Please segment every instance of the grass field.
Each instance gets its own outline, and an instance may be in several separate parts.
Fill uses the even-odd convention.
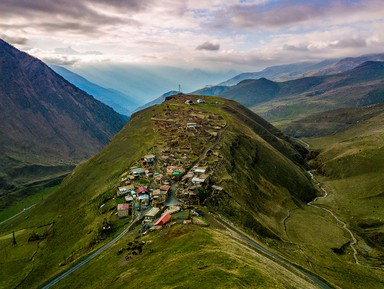
[[[144,246],[142,253],[126,261],[124,253],[118,256],[117,251],[134,240],[135,232],[123,239],[110,250],[94,261],[88,266],[76,272],[68,278],[62,281],[57,288],[93,288],[97,287],[112,288],[192,288],[200,287],[207,288],[287,288],[285,284],[290,284],[290,288],[315,288],[313,285],[297,276],[282,266],[276,264],[267,258],[255,252],[234,240],[225,233],[217,229],[200,227],[192,225],[177,225],[171,228],[152,233],[137,240],[147,242]]]
[[[233,102],[210,97],[206,104],[196,105],[194,109],[221,115],[226,124],[220,140],[215,148],[222,157],[221,162],[213,164],[211,181],[223,187],[225,192],[219,197],[210,199],[206,204],[209,209],[220,212],[236,224],[270,245],[273,250],[282,252],[287,258],[343,288],[362,288],[362,284],[376,285],[383,281],[381,275],[375,271],[354,265],[350,250],[346,248],[342,254],[336,254],[332,249],[341,249],[348,241],[348,234],[325,211],[305,205],[315,197],[315,190],[301,165],[304,161],[296,149],[297,145],[263,120]],[[5,270],[0,273],[0,287],[38,288],[44,282],[77,262],[88,253],[100,247],[115,236],[129,223],[130,219],[118,220],[114,215],[115,202],[112,198],[123,174],[133,164],[157,144],[163,142],[162,137],[154,128],[151,119],[162,113],[164,106],[168,106],[168,112],[191,109],[182,102],[169,101],[165,104],[152,107],[133,115],[131,120],[103,151],[88,161],[81,164],[66,178],[57,190],[32,208],[8,223],[0,225],[0,261]],[[309,284],[290,272],[235,241],[217,228],[202,228],[195,226],[177,226],[142,237],[139,241],[152,241],[143,245],[143,252],[125,261],[125,254],[117,255],[117,251],[133,240],[137,234],[133,233],[120,240],[117,244],[60,284],[61,288],[116,288],[120,287],[185,288],[196,287],[202,284],[207,288],[310,288]],[[106,235],[100,231],[105,218],[114,228]],[[46,238],[39,241],[27,242],[32,233],[46,234]],[[342,213],[344,207],[331,205],[333,210],[347,221]],[[318,148],[330,148],[325,141],[318,139]],[[16,232],[17,247],[12,247],[12,231]],[[99,208],[102,203],[107,203],[105,211],[102,215]],[[319,199],[318,204],[325,205],[325,200]],[[324,167],[324,171],[331,170],[332,166]],[[329,201],[337,195],[330,194]],[[200,143],[197,136],[193,141]],[[213,143],[211,138],[206,145]]]
[[[286,252],[297,254],[297,259],[304,263],[306,259],[317,273],[327,277],[342,288],[380,288],[384,281],[383,267],[384,263],[384,178],[384,132],[382,125],[384,118],[384,113],[376,113],[369,118],[362,120],[337,133],[323,137],[303,139],[310,144],[311,149],[318,150],[320,154],[310,162],[311,166],[317,170],[315,176],[329,194],[326,198],[319,198],[314,204],[330,210],[349,227],[357,240],[355,247],[358,253],[359,264],[355,263],[349,243],[351,238],[338,222],[331,218],[330,214],[318,208],[307,208],[303,211],[299,210],[294,211],[286,223],[289,240],[297,244],[294,250]],[[334,248],[341,249],[335,252]]]

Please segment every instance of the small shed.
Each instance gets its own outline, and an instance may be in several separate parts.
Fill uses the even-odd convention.
[[[199,99],[198,98],[197,103],[205,103],[205,100],[203,99]]]
[[[171,186],[167,185],[164,185],[160,186],[160,192],[162,192],[164,194],[168,195],[169,191],[171,188]]]
[[[129,211],[129,204],[127,203],[123,204],[118,204],[117,207],[119,219],[120,218],[128,217]]]
[[[205,183],[209,176],[205,174],[201,174],[203,175],[193,177],[192,182],[195,184],[200,184]]]
[[[154,224],[154,226],[161,226],[167,223],[172,217],[169,213],[167,213],[165,214],[158,219]]]
[[[149,154],[144,156],[144,160],[149,164],[153,163],[155,161],[156,157],[156,156],[152,154]]]
[[[149,177],[147,178],[152,177],[153,177],[153,174],[150,170],[146,170],[145,173],[146,177]]]
[[[150,198],[148,194],[142,194],[137,197],[139,198],[137,198],[140,203],[146,206],[149,204],[149,198]]]
[[[128,186],[124,186],[118,187],[117,191],[117,195],[120,196],[124,195],[128,193],[132,190],[134,190],[134,185],[126,185]]]
[[[145,215],[144,220],[145,223],[152,222],[158,214],[160,211],[160,209],[155,207],[151,208]]]
[[[153,190],[152,196],[154,200],[155,200],[159,203],[164,203],[166,201],[167,195],[167,194],[163,192],[159,189],[154,189],[156,190]]]
[[[141,175],[145,173],[145,169],[141,168],[135,168],[137,169],[132,169],[132,171],[131,171],[133,176],[136,178],[140,177]]]
[[[192,172],[200,174],[205,174],[207,170],[207,167],[195,167],[190,171],[194,171]]]
[[[177,175],[185,172],[185,169],[183,167],[175,166],[167,166],[166,171],[167,169],[167,174],[170,175]]]
[[[185,103],[186,104],[190,105],[194,103],[193,102],[192,100],[186,100]]]

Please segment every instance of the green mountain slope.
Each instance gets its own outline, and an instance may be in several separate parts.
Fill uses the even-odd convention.
[[[88,161],[78,166],[71,175],[67,177],[55,194],[28,211],[28,219],[16,218],[11,223],[1,224],[1,232],[15,231],[19,245],[13,249],[10,243],[9,232],[0,242],[4,252],[8,254],[2,261],[7,270],[3,272],[1,278],[5,284],[14,286],[20,282],[22,288],[34,288],[60,271],[66,268],[83,255],[117,234],[129,221],[118,220],[111,212],[100,214],[100,205],[104,203],[110,204],[122,174],[145,154],[174,139],[166,133],[177,133],[179,126],[184,127],[189,118],[201,118],[208,122],[204,133],[195,135],[186,134],[192,148],[190,158],[191,162],[184,163],[188,169],[201,155],[203,150],[213,146],[218,156],[209,152],[202,162],[211,167],[211,177],[210,184],[217,184],[223,188],[223,192],[218,196],[208,189],[200,193],[200,201],[216,213],[225,216],[233,222],[257,234],[263,239],[279,240],[284,236],[283,220],[289,209],[300,207],[315,196],[315,191],[300,164],[304,160],[297,150],[298,146],[265,121],[235,102],[218,98],[207,98],[207,103],[191,106],[184,104],[184,100],[191,98],[196,101],[198,97],[184,95],[167,101],[161,105],[151,107],[133,115],[131,120],[103,151]],[[46,230],[47,237],[36,247],[36,243],[26,241],[33,230]],[[163,117],[176,114],[166,131],[161,130]],[[209,123],[216,123],[223,126],[220,137],[216,134],[216,141]],[[106,235],[100,230],[106,217],[112,226],[112,231]],[[11,274],[12,270],[19,265],[19,274]],[[229,270],[227,276],[236,279],[236,274]],[[274,282],[263,274],[266,283]],[[241,269],[238,274],[250,274]],[[230,256],[222,257],[229,262]],[[209,230],[208,235],[216,234]],[[160,244],[157,250],[162,250]],[[255,271],[259,265],[254,265]],[[228,284],[223,280],[223,285]]]
[[[375,265],[384,264],[384,213],[382,209],[384,202],[383,196],[384,186],[383,176],[384,170],[384,151],[383,147],[384,133],[382,129],[382,124],[384,120],[384,106],[374,106],[371,115],[365,114],[363,119],[338,133],[308,140],[320,153],[313,161],[313,166],[320,173],[319,177],[329,189],[331,196],[323,201],[325,206],[333,206],[360,238],[358,244],[358,249],[362,254],[362,262]]]

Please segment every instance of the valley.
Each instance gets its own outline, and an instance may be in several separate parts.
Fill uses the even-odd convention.
[[[309,152],[295,141],[287,137],[265,121],[235,102],[219,98],[188,95],[177,95],[168,98],[163,104],[151,107],[133,115],[126,126],[101,153],[79,166],[56,190],[53,196],[41,201],[26,212],[0,225],[0,243],[4,256],[2,265],[8,269],[2,272],[2,287],[18,285],[22,288],[37,288],[45,284],[54,285],[47,280],[60,280],[53,288],[77,287],[90,288],[97,286],[119,287],[152,286],[162,288],[176,283],[182,286],[195,286],[204,280],[207,288],[241,287],[283,288],[287,281],[297,288],[317,288],[299,271],[309,272],[319,280],[320,287],[363,288],[368,284],[372,289],[384,279],[379,263],[370,263],[362,249],[362,235],[357,235],[346,214],[341,214],[339,208],[329,201],[335,197],[331,190],[326,198],[314,198],[323,194],[306,170],[304,158]],[[161,225],[152,225],[159,217],[143,226],[134,221],[143,218],[153,208],[166,209],[164,194],[174,195],[182,204],[170,204],[171,220]],[[253,249],[252,242],[259,243],[280,260]],[[219,220],[225,220],[244,236],[240,237]],[[329,183],[316,172],[316,177],[329,191]],[[131,249],[135,242],[143,244],[140,254]],[[37,241],[27,241],[35,233],[45,237]],[[126,213],[118,210],[119,204],[129,203]],[[341,222],[350,228],[357,240],[356,244]],[[67,269],[66,278],[51,279]],[[17,247],[12,247],[12,231],[16,235]],[[308,163],[315,169],[316,157]],[[309,144],[314,147],[313,139],[303,139]],[[127,218],[120,219],[118,214],[127,214]],[[21,274],[12,274],[17,266]],[[165,262],[174,265],[164,267]]]
[[[152,288],[179,289],[198,288],[249,289],[384,289],[384,32],[384,5],[378,0],[292,0],[170,1],[1,0],[0,10],[0,289],[57,289]]]

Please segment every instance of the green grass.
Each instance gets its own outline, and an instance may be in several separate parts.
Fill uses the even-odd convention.
[[[291,238],[296,243],[300,242],[299,236],[308,229],[308,237],[303,239],[304,255],[310,255],[310,251],[316,247],[316,229],[310,224],[311,217],[323,218],[315,222],[328,233],[321,235],[318,242],[326,240],[326,244],[313,251],[316,268],[326,267],[327,254],[333,254],[329,246],[342,246],[346,235],[330,220],[320,214],[305,210],[299,211],[316,193],[303,169],[299,164],[303,162],[302,157],[295,149],[295,144],[266,122],[234,102],[217,98],[207,98],[208,103],[191,107],[202,112],[220,114],[228,126],[222,132],[222,138],[215,148],[224,158],[213,165],[213,175],[211,181],[224,188],[222,194],[205,202],[208,208],[218,211],[259,238],[273,244],[274,248],[286,251],[284,240]],[[167,104],[176,111],[192,109],[182,103],[173,100],[135,114],[125,127],[103,151],[88,161],[81,164],[63,182],[55,193],[12,222],[13,226],[2,229],[6,236],[13,230],[19,231],[20,247],[28,253],[24,255],[17,249],[9,251],[7,260],[15,260],[6,273],[13,276],[1,281],[8,287],[14,287],[24,276],[29,275],[20,288],[36,288],[55,275],[69,267],[91,251],[96,249],[118,234],[130,219],[118,220],[109,209],[113,209],[117,202],[111,199],[123,173],[159,142],[164,143],[163,136],[153,131],[151,117],[160,115]],[[247,288],[251,287],[266,288],[284,288],[285,284],[293,284],[292,287],[307,288],[288,272],[277,267],[223,234],[209,228],[177,227],[145,236],[153,242],[143,254],[127,261],[115,252],[135,235],[128,236],[110,250],[63,282],[61,286],[84,287],[146,287],[156,285],[160,288],[184,288],[201,285],[208,281],[206,288]],[[25,257],[34,253],[34,247],[25,241],[30,231],[47,224],[52,224],[52,234],[40,244],[33,261]],[[296,231],[289,227],[290,233],[286,236],[283,221],[291,210],[295,212],[290,222],[299,224]],[[349,260],[347,255],[337,264],[333,278],[347,279],[342,265]],[[113,230],[108,236],[101,236],[100,229],[105,218],[112,224]],[[311,270],[302,254],[294,253],[291,258]],[[327,270],[315,269],[327,280]],[[333,234],[342,237],[332,243],[329,236]],[[104,213],[100,214],[99,206],[103,203],[107,203]],[[201,140],[196,137],[196,146],[201,146]],[[29,272],[33,262],[33,271]],[[208,145],[212,140],[205,140]],[[329,221],[329,228],[324,224]]]
[[[344,254],[336,254],[332,249],[341,247],[350,240],[349,234],[326,212],[320,209],[312,207],[306,207],[308,208],[292,211],[286,223],[288,236],[290,243],[283,244],[280,250],[285,253],[287,258],[291,258],[301,265],[318,274],[325,277],[330,283],[343,288],[377,288],[384,281],[384,277],[380,270],[372,270],[367,267],[355,264],[354,261],[351,248],[347,245]]]
[[[122,240],[106,253],[58,284],[58,288],[154,288],[285,288],[288,282],[292,288],[312,288],[311,284],[294,275],[283,267],[275,264],[269,260],[235,241],[221,231],[190,225],[177,225],[171,228],[152,233],[138,240],[152,242],[143,246],[143,253],[125,261],[125,253],[118,256],[117,252],[120,247],[125,247],[128,242],[133,240],[134,232]]]
[[[19,201],[14,203],[10,206],[0,211],[0,222],[1,222],[11,217],[27,208],[40,202],[52,195],[58,187],[58,185],[51,187],[43,188],[36,193],[32,195],[25,198],[23,198]]]
[[[351,239],[336,221],[327,213],[322,210],[311,208],[293,211],[286,223],[289,240],[296,244],[293,248],[288,246],[284,249],[286,253],[293,256],[303,264],[311,267],[322,276],[327,276],[329,281],[343,288],[376,288],[384,282],[382,271],[371,268],[384,265],[384,213],[383,209],[384,203],[384,146],[384,132],[382,128],[384,113],[375,114],[337,133],[323,137],[303,139],[314,149],[320,152],[316,159],[311,161],[311,165],[318,170],[316,177],[329,194],[326,198],[320,198],[316,201],[317,205],[330,209],[350,228],[358,241],[356,248],[358,252],[358,258],[361,265],[354,264],[351,248],[347,245],[344,254],[336,254],[330,249],[339,248]]]

